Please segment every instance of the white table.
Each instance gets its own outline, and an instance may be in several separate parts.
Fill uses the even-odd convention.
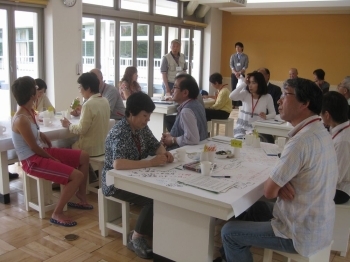
[[[10,202],[10,189],[9,185],[8,164],[7,151],[15,148],[12,142],[11,133],[11,125],[10,120],[6,121],[2,121],[2,125],[6,125],[7,131],[0,136],[0,152],[1,150],[0,159],[0,202],[5,204]],[[46,136],[52,141],[58,140],[62,140],[74,137],[75,135],[69,132],[67,128],[62,127],[60,122],[58,118],[55,118],[52,123],[51,127],[44,127],[43,125],[39,125],[41,132],[45,133]],[[79,122],[79,118],[73,118],[69,120],[74,124]]]
[[[165,258],[177,261],[208,262],[213,260],[215,218],[226,220],[245,211],[263,195],[263,185],[278,157],[267,157],[261,148],[244,147],[241,151],[240,157],[231,159],[215,160],[220,168],[232,176],[229,180],[237,181],[237,188],[232,188],[228,192],[217,194],[190,186],[177,186],[175,176],[198,174],[192,171],[172,169],[167,177],[164,172],[156,172],[164,169],[164,167],[145,170],[111,170],[107,172],[107,185],[114,184],[115,187],[147,197],[154,199],[154,208],[153,251],[155,255],[155,260]],[[204,144],[195,146],[187,146],[187,152],[200,151]],[[228,144],[217,144],[219,149],[230,148]],[[193,160],[187,159],[187,163]],[[252,165],[253,161],[257,164]]]
[[[256,121],[252,123],[253,127],[259,132],[257,133],[269,134],[277,136],[286,137],[288,138],[288,134],[293,128],[293,126],[287,122],[286,122],[282,124],[273,124],[266,122],[260,121]]]

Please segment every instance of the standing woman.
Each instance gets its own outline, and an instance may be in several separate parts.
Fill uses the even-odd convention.
[[[243,77],[241,77],[236,89],[232,91],[229,97],[233,100],[242,100],[242,108],[240,111],[237,121],[236,127],[234,130],[234,138],[241,138],[247,133],[251,133],[253,129],[252,123],[257,120],[268,119],[273,119],[276,115],[273,100],[270,94],[267,93],[267,86],[264,77],[261,73],[255,71],[248,74],[245,83]],[[265,115],[268,110],[269,114]]]
[[[141,87],[137,81],[138,76],[138,72],[136,67],[131,66],[126,68],[124,75],[119,84],[119,91],[121,96],[123,100],[127,100],[128,97],[132,94],[141,91]]]
[[[37,91],[37,98],[33,105],[33,109],[38,112],[43,111],[49,109],[49,107],[52,107],[54,111],[56,111],[55,110],[51,103],[46,95],[47,86],[44,80],[37,78],[35,81],[38,88]]]
[[[208,121],[212,119],[227,119],[229,116],[231,112],[232,108],[232,102],[230,98],[229,97],[230,92],[227,87],[227,84],[223,84],[222,82],[223,78],[221,74],[217,73],[215,73],[210,76],[209,80],[212,86],[216,89],[218,93],[217,97],[214,97],[216,100],[214,105],[207,109],[205,109],[207,122]]]

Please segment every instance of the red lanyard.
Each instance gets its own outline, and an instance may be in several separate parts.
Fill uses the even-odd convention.
[[[322,119],[317,118],[315,119],[314,119],[308,122],[299,129],[293,136],[294,136],[301,130],[308,125],[316,121],[320,121]]]
[[[252,101],[252,110],[251,117],[253,117],[254,113],[254,111],[259,101],[260,97],[260,95],[256,103],[255,104],[254,106],[253,103],[253,95],[251,95]]]
[[[39,130],[39,127],[36,121],[34,114],[34,110],[33,109],[29,110],[25,107],[21,107],[23,108],[27,111],[32,118],[38,130]]]
[[[333,139],[341,132],[345,129],[350,127],[350,124],[346,126],[341,129],[334,135],[333,135],[332,139]]]
[[[132,134],[132,137],[137,148],[139,155],[139,160],[141,160],[141,144],[140,140],[139,135],[135,134],[136,135]]]

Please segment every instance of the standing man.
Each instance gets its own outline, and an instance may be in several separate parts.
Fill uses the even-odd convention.
[[[110,118],[112,119],[119,120],[124,116],[125,112],[125,107],[123,103],[123,101],[120,95],[118,88],[115,87],[111,85],[107,84],[103,81],[103,77],[102,73],[99,69],[95,68],[90,71],[90,72],[95,74],[99,80],[99,90],[100,94],[108,100],[110,107]]]
[[[175,39],[171,41],[170,52],[162,57],[161,66],[160,70],[162,75],[163,82],[162,86],[164,91],[164,94],[169,95],[170,95],[173,88],[176,74],[182,72],[186,73],[187,67],[187,65],[184,54],[180,53],[181,45],[181,44],[180,40],[176,39]]]
[[[269,69],[265,68],[259,68],[257,71],[263,74],[264,77],[267,84],[267,89],[268,93],[272,96],[276,113],[277,114],[279,114],[278,107],[278,103],[277,103],[281,96],[282,92],[280,87],[269,82],[270,78],[270,73]]]
[[[289,133],[289,139],[278,162],[264,185],[264,194],[266,198],[271,199],[277,197],[276,203],[266,202],[258,202],[251,207],[252,212],[255,205],[266,205],[265,212],[256,212],[251,221],[244,221],[234,220],[225,224],[221,232],[223,245],[227,261],[234,262],[252,262],[253,258],[249,248],[253,246],[298,254],[308,257],[331,244],[335,215],[335,205],[333,200],[338,176],[338,171],[336,155],[331,137],[321,122],[319,116],[322,105],[322,92],[318,86],[310,80],[298,78],[296,79],[288,79],[284,84],[283,93],[279,102],[279,111],[282,119],[291,123],[294,128]]]
[[[292,79],[298,78],[298,70],[295,68],[291,68],[289,71],[289,78]]]
[[[231,77],[231,81],[232,91],[236,89],[236,86],[238,82],[240,75],[244,76],[245,72],[248,67],[249,60],[247,55],[243,53],[244,45],[240,42],[235,43],[235,48],[237,53],[236,54],[232,54],[230,59]],[[233,101],[233,105],[237,107],[241,105],[241,101]]]
[[[349,106],[348,111],[348,117],[350,120],[350,76],[346,76],[343,81],[339,84],[337,88],[338,92],[342,94],[346,99],[348,103]]]
[[[198,100],[197,98],[199,91],[199,89],[195,79],[190,75],[180,75],[176,76],[173,88],[173,101],[179,104],[178,111],[175,122],[170,132],[171,133],[164,133],[161,140],[162,143],[169,148],[181,147],[185,145],[195,145],[207,138],[207,122],[204,108]]]

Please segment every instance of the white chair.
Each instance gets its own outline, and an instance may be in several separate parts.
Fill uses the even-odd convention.
[[[333,232],[333,238],[334,242],[331,250],[338,251],[340,251],[340,256],[341,256],[345,257],[347,253],[348,247],[349,236],[350,228],[350,202],[349,200],[346,204],[336,205],[335,222]]]
[[[225,125],[225,136],[232,137],[233,137],[233,131],[234,123],[234,119],[230,118],[226,119],[212,119],[211,122],[212,122],[211,127],[211,134],[210,132],[211,137],[216,136],[214,135],[219,135],[219,126],[220,124]],[[214,131],[216,128],[216,134]]]
[[[123,244],[126,245],[127,243],[127,236],[130,231],[130,227],[129,222],[130,214],[129,203],[125,201],[110,196],[108,197],[103,195],[101,187],[98,191],[98,196],[99,218],[99,227],[101,231],[101,235],[105,237],[108,236],[108,229],[113,230],[122,234],[123,240]]]
[[[40,219],[45,218],[46,211],[52,210],[56,207],[56,203],[53,202],[52,181],[47,180],[33,176],[23,171],[23,183],[26,209],[28,212],[31,208],[38,211]],[[64,208],[65,212],[67,209],[67,204]],[[61,192],[63,188],[61,184]]]
[[[98,180],[98,181],[91,183],[90,184],[88,180],[87,183],[87,189],[86,187],[87,195],[90,191],[96,193],[98,192],[98,189],[95,187],[101,188],[101,178],[102,170],[104,165],[105,157],[103,154],[102,156],[92,157],[90,157],[90,163],[94,170],[95,171],[97,170],[99,175]],[[110,119],[109,122],[109,131],[115,125],[115,121],[114,119]]]
[[[288,258],[288,262],[294,261],[299,262],[329,262],[331,246],[332,246],[333,240],[330,245],[313,255],[309,257],[305,257],[298,254],[295,254],[278,251],[269,249],[264,249],[264,253],[263,262],[271,262],[272,260],[273,252],[274,252]]]

